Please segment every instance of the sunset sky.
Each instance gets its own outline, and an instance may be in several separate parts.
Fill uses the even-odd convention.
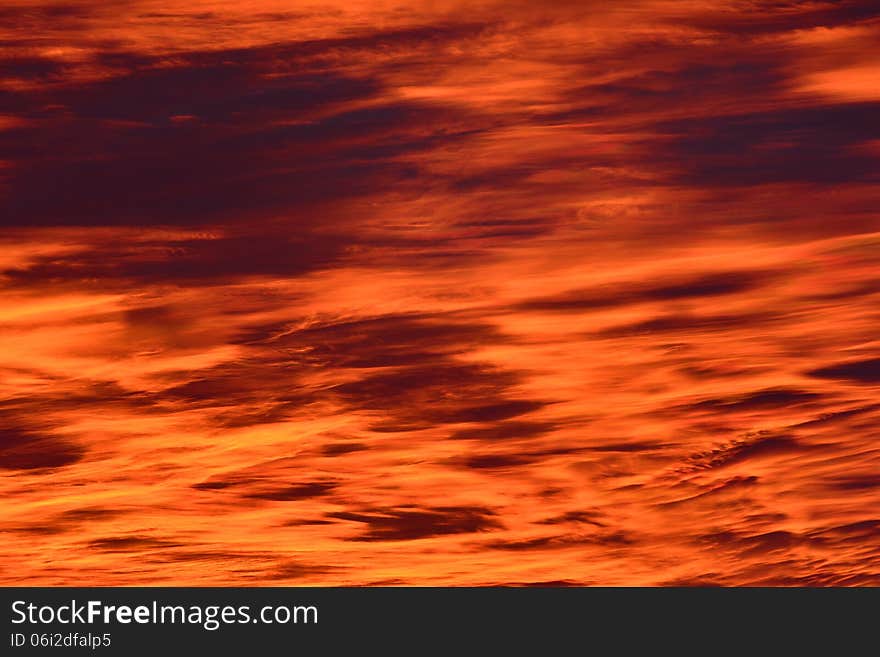
[[[3,0],[0,20],[0,585],[879,585],[880,566],[880,4],[875,0],[416,1],[346,0]]]

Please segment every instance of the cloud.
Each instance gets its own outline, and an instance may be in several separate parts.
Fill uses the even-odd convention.
[[[747,393],[727,398],[711,398],[684,405],[680,409],[686,411],[709,412],[714,413],[721,412],[726,413],[730,412],[770,410],[817,402],[822,399],[822,395],[810,391],[788,388],[772,388]]]
[[[351,443],[334,443],[325,445],[321,451],[321,455],[328,457],[336,457],[366,450],[370,448],[364,444],[363,443]]]
[[[566,447],[538,450],[531,450],[524,448],[508,447],[505,451],[476,454],[472,453],[462,457],[452,459],[452,462],[473,470],[485,470],[506,469],[530,465],[551,457],[564,456],[574,454],[584,450],[574,447]]]
[[[482,366],[441,362],[434,365],[412,366],[366,376],[355,381],[336,386],[331,390],[352,408],[383,411],[397,422],[409,427],[468,422],[490,422],[521,416],[541,408],[548,403],[541,400],[505,399],[509,388],[518,379],[515,373]],[[496,399],[494,403],[478,403],[486,399]]]
[[[88,542],[88,547],[99,550],[117,552],[138,552],[148,550],[158,550],[177,547],[181,547],[182,544],[150,536],[136,535],[129,536],[118,536],[106,537],[92,540]]]
[[[663,302],[740,294],[758,289],[769,284],[778,276],[778,272],[740,270],[712,272],[691,277],[679,277],[659,282],[635,282],[612,284],[600,287],[569,291],[554,296],[527,300],[517,305],[517,309],[530,311],[575,312],[612,308],[641,303]]]
[[[349,38],[275,44],[227,50],[182,53],[171,59],[153,55],[116,57],[114,74],[93,80],[64,79],[64,83],[3,95],[0,108],[32,119],[20,127],[0,132],[0,157],[15,160],[2,200],[5,226],[202,226],[282,217],[289,228],[315,225],[317,214],[343,216],[345,203],[413,178],[413,164],[396,161],[401,155],[430,148],[435,133],[450,141],[451,129],[461,114],[448,107],[389,97],[382,82],[368,72],[354,74],[315,58],[338,57],[343,53],[365,56],[380,48],[403,47],[433,39],[454,39],[473,32],[476,27],[453,25],[384,32]],[[5,64],[17,73],[58,74],[67,70],[54,59],[31,58]]]
[[[632,538],[619,531],[598,530],[593,533],[585,534],[570,534],[543,536],[520,540],[497,540],[487,543],[486,547],[497,550],[516,551],[550,550],[563,549],[580,546],[595,545],[601,546],[607,549],[616,549],[625,548],[633,542]]]
[[[766,457],[787,456],[793,457],[810,448],[792,436],[784,435],[760,434],[753,437],[735,440],[707,452],[693,455],[688,460],[690,466],[696,469],[714,469]]]
[[[880,382],[880,358],[870,358],[868,359],[842,362],[808,371],[809,375],[818,378],[848,380],[867,384]]]
[[[450,435],[451,439],[462,440],[504,441],[528,438],[532,438],[550,433],[556,428],[556,424],[544,422],[524,421],[502,421],[496,423],[466,428],[457,430]]]
[[[414,540],[445,535],[464,534],[488,531],[500,527],[492,511],[486,508],[466,506],[460,507],[442,507],[414,508],[368,509],[362,512],[337,512],[328,515],[333,518],[365,524],[367,528],[364,532],[350,539],[354,541],[395,541]]]
[[[372,368],[416,365],[441,360],[452,354],[464,352],[477,345],[492,341],[504,341],[503,335],[489,324],[463,321],[441,315],[410,313],[318,323],[299,328],[287,322],[252,327],[243,331],[238,338],[239,343],[252,346],[267,346],[293,353],[302,353],[301,358],[311,363],[354,368]]]
[[[325,496],[331,492],[337,485],[331,482],[315,482],[295,485],[282,488],[248,493],[248,497],[265,500],[278,501],[291,501],[302,500]]]
[[[879,137],[880,129],[872,119],[880,107],[876,102],[865,102],[842,105],[811,107],[793,107],[657,123],[656,130],[664,137],[655,154],[667,160],[672,179],[681,184],[717,187],[785,183],[811,183],[826,184],[876,181],[877,177],[874,157],[853,147]]]
[[[776,2],[772,0],[760,0],[747,6],[745,11],[725,8],[720,11],[699,12],[684,19],[687,23],[716,32],[733,34],[745,37],[757,37],[769,33],[785,33],[796,30],[807,30],[813,28],[828,28],[876,18],[879,12],[876,5],[870,0],[846,0],[842,2]]]
[[[342,255],[344,241],[338,236],[317,235],[294,238],[269,233],[261,235],[236,235],[177,240],[120,242],[101,244],[57,257],[50,256],[39,258],[24,267],[4,270],[1,275],[12,285],[34,286],[52,283],[90,285],[106,287],[125,287],[138,283],[191,285],[210,284],[250,277],[287,275],[293,276],[329,266]]]
[[[707,315],[687,314],[668,314],[604,329],[599,332],[599,336],[611,338],[647,336],[654,334],[700,332],[722,332],[730,330],[743,330],[748,326],[753,328],[771,324],[781,318],[770,313],[758,313],[744,312],[740,314],[711,314]]]
[[[0,468],[7,470],[33,470],[45,468],[60,468],[75,464],[84,458],[86,450],[78,445],[66,439],[47,433],[12,427],[7,427],[0,430]]]
[[[794,532],[780,530],[758,534],[744,534],[732,532],[719,532],[705,535],[700,539],[717,547],[717,548],[738,551],[748,556],[764,555],[782,552],[786,552],[795,546],[808,542],[806,538]]]

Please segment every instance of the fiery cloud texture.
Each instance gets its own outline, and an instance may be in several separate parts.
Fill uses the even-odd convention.
[[[880,583],[880,216],[880,8],[875,0],[542,2],[215,0],[6,0],[0,8],[0,552],[3,585],[167,585],[342,584],[863,585]]]

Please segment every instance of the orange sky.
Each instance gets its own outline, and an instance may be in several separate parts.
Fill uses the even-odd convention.
[[[641,2],[327,2],[200,0],[6,0],[0,17],[0,585],[571,584],[880,585],[880,311],[880,12],[876,2],[648,0]]]

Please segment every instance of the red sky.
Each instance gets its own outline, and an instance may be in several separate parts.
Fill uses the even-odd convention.
[[[381,2],[138,0],[40,2],[7,0],[0,9],[0,578],[3,585],[582,584],[867,585],[880,583],[880,343],[877,332],[880,289],[880,11],[874,1]]]

